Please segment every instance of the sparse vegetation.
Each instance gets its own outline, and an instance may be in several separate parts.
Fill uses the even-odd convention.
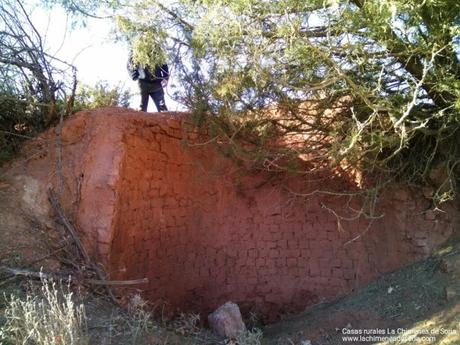
[[[188,314],[184,313],[180,313],[178,317],[173,321],[173,325],[174,331],[180,334],[185,335],[195,336],[201,332],[201,322],[199,314],[192,313]]]
[[[73,109],[74,112],[86,109],[90,109],[113,106],[128,107],[131,94],[120,85],[114,86],[109,85],[107,82],[100,81],[93,86],[80,84],[77,88],[75,96],[75,101]]]
[[[256,328],[257,329],[248,330],[245,332],[241,333],[237,336],[236,341],[238,345],[260,345],[263,334],[261,330]]]
[[[149,330],[153,326],[152,314],[148,310],[148,304],[139,294],[135,294],[131,299],[128,306],[128,313],[129,317],[125,319],[126,323],[131,334],[131,340],[133,345],[137,344],[140,340]]]
[[[50,345],[88,345],[88,336],[86,324],[86,317],[84,305],[75,301],[74,295],[70,290],[69,286],[63,287],[62,283],[57,283],[52,281],[43,280],[39,293],[28,293],[24,299],[11,295],[5,310],[6,322],[1,331],[1,339],[11,344]]]

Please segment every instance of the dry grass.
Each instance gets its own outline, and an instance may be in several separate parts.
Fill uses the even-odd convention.
[[[23,300],[13,295],[9,298],[5,312],[6,322],[0,331],[0,338],[7,343],[15,344],[54,345],[87,345],[88,341],[85,310],[84,305],[75,303],[73,294],[68,287],[64,287],[51,281],[43,280],[41,288],[39,293],[28,293]]]
[[[140,340],[152,327],[152,316],[148,309],[148,304],[139,294],[135,294],[131,299],[128,308],[128,313],[129,317],[125,319],[126,323],[131,334],[131,343],[134,345],[140,342]]]
[[[254,328],[256,329],[249,330],[239,334],[235,340],[238,345],[260,345],[263,335],[262,331],[260,329]]]
[[[193,336],[199,335],[202,330],[201,327],[201,322],[200,315],[192,313],[188,314],[184,313],[180,313],[178,317],[172,322],[172,326],[175,332],[182,335]]]

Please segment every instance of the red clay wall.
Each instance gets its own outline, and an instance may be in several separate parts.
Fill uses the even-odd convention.
[[[166,300],[171,307],[191,311],[208,311],[229,300],[239,303],[246,310],[253,309],[270,316],[278,312],[298,310],[323,298],[332,298],[374,280],[382,273],[394,270],[425,256],[450,235],[457,224],[456,211],[448,208],[446,212],[433,212],[429,201],[419,192],[402,190],[390,191],[378,201],[378,214],[386,215],[374,221],[370,227],[365,219],[342,222],[339,227],[335,213],[350,216],[348,198],[315,194],[308,197],[296,197],[288,191],[305,192],[339,184],[347,191],[350,183],[332,175],[321,184],[305,184],[304,178],[284,176],[267,184],[263,175],[251,176],[220,156],[211,145],[199,145],[194,133],[189,134],[181,127],[185,114],[146,114],[113,108],[78,114],[65,123],[63,134],[64,173],[68,195],[75,196],[66,205],[83,235],[84,242],[90,254],[104,264],[112,279],[135,279],[148,277],[148,285],[140,286],[151,301]],[[56,185],[54,137],[50,131],[45,137],[48,147],[48,157],[27,160],[28,170]],[[357,201],[352,200],[351,205],[358,208]]]
[[[133,279],[147,277],[150,283],[145,291],[149,299],[166,301],[173,307],[183,310],[207,312],[228,300],[237,301],[246,311],[251,308],[263,313],[299,310],[323,298],[335,297],[373,280],[384,272],[391,271],[425,256],[452,232],[452,226],[447,214],[429,212],[430,204],[420,193],[412,195],[405,190],[391,193],[379,203],[379,214],[385,214],[384,218],[375,220],[369,229],[367,220],[343,221],[340,227],[334,214],[351,215],[345,205],[349,198],[316,195],[306,198],[293,196],[286,188],[299,192],[318,188],[326,190],[331,183],[342,183],[347,190],[347,181],[330,180],[324,185],[304,186],[302,178],[286,178],[281,182],[262,184],[263,176],[242,176],[233,164],[219,156],[211,146],[196,146],[184,144],[179,121],[151,116],[141,118],[128,117],[122,140],[124,150],[120,165],[115,219],[108,263],[113,279]]]

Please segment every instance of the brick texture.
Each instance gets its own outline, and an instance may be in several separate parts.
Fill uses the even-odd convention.
[[[199,145],[206,139],[186,125],[186,114],[147,114],[111,108],[79,114],[65,124],[64,133],[68,138],[65,150],[69,157],[77,157],[74,151],[79,150],[85,158],[67,167],[67,176],[85,176],[78,188],[72,186],[77,202],[73,214],[89,252],[103,264],[112,279],[135,279],[147,277],[150,283],[140,287],[151,302],[166,301],[172,310],[207,312],[230,300],[239,304],[243,311],[254,310],[266,315],[276,313],[298,311],[321,300],[337,297],[374,280],[384,273],[395,270],[426,256],[450,235],[458,222],[456,211],[450,206],[445,213],[437,212],[424,217],[430,205],[421,192],[406,190],[388,190],[377,202],[376,215],[383,215],[371,221],[362,217],[356,218],[352,210],[360,207],[360,200],[315,193],[302,198],[289,192],[303,193],[340,187],[345,191],[353,188],[353,182],[332,172],[322,176],[321,183],[305,181],[305,177],[287,176],[268,181],[264,174],[249,174],[219,154],[213,145]],[[351,219],[338,221],[336,214]]]

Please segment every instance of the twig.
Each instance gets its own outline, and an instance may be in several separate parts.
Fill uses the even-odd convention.
[[[94,285],[103,285],[118,286],[133,285],[146,284],[149,282],[148,278],[141,278],[143,279],[131,280],[116,280],[112,281],[108,280],[102,280],[86,279],[85,282]]]
[[[93,264],[88,254],[82,244],[75,228],[68,219],[65,214],[59,202],[55,193],[52,188],[48,188],[48,194],[49,200],[54,210],[64,226],[71,236],[77,247],[81,255],[86,266],[94,270],[98,279],[103,282],[105,279],[104,275],[100,269],[100,268]],[[105,285],[108,294],[114,303],[118,303],[110,288],[109,285]]]
[[[41,272],[32,271],[24,269],[5,267],[7,266],[0,266],[0,270],[6,272],[15,276],[23,276],[35,278],[40,279],[45,278],[43,279],[48,279],[53,278],[60,275],[53,275]]]
[[[350,240],[343,244],[343,246],[346,246],[356,241],[362,237],[370,230],[373,223],[374,219],[371,219],[368,224],[365,230]]]
[[[62,134],[64,122],[64,114],[65,110],[64,109],[60,111],[59,122],[56,128],[56,143],[55,141],[56,149],[56,172],[59,178],[59,184],[58,193],[60,196],[62,192],[63,194],[64,186],[63,161],[63,151]]]
[[[14,276],[22,276],[39,279],[68,279],[69,275],[61,273],[48,273],[33,271],[25,269],[17,268],[13,268],[4,266],[0,266],[0,271],[3,271]],[[113,281],[107,280],[83,279],[83,283],[94,285],[115,286],[137,285],[142,284],[146,284],[149,282],[148,278],[141,278],[143,279],[129,280],[117,280]],[[4,280],[10,281],[9,280],[14,277],[9,277]]]
[[[17,276],[13,276],[15,275],[11,276],[5,279],[0,282],[0,286],[1,286],[5,285],[14,280],[18,277]]]
[[[85,264],[90,265],[91,261],[88,254],[83,246],[77,233],[74,227],[66,217],[54,191],[49,187],[48,193],[48,197],[51,204],[54,210],[64,226],[71,236],[84,260]]]
[[[6,134],[11,135],[22,138],[27,139],[33,139],[33,137],[31,136],[24,135],[8,131],[4,130],[0,130],[1,133],[5,133]]]
[[[63,245],[51,252],[39,258],[34,260],[27,265],[31,266],[39,262],[47,259],[52,256],[61,251],[67,247],[67,244],[65,244]]]

